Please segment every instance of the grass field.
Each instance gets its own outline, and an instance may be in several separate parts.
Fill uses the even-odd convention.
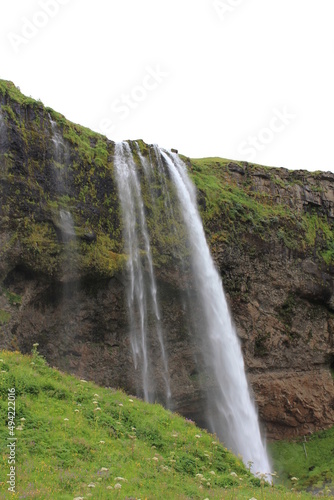
[[[148,404],[121,391],[103,388],[48,367],[35,346],[31,356],[24,356],[17,352],[0,351],[0,367],[1,419],[0,434],[2,446],[0,498],[63,499],[85,498],[148,499],[276,499],[313,498],[305,493],[291,492],[291,473],[296,470],[305,485],[303,471],[294,468],[299,459],[299,453],[292,459],[287,445],[275,445],[273,452],[288,487],[276,485],[272,487],[250,474],[240,459],[231,454],[214,436],[196,427],[194,423],[164,409],[159,405]],[[12,416],[8,417],[8,394],[15,394],[15,427],[13,433],[15,437],[15,493],[8,494],[8,482],[10,450],[7,446]],[[311,441],[306,445],[311,452]]]

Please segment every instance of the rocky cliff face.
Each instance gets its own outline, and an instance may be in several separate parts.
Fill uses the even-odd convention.
[[[130,393],[138,390],[136,373],[132,362],[125,295],[126,278],[121,232],[121,219],[113,172],[114,143],[88,130],[70,123],[63,116],[24,96],[9,82],[0,82],[0,163],[1,185],[0,218],[0,277],[2,285],[0,299],[0,347],[30,352],[33,343],[38,342],[40,351],[52,365],[107,386],[122,387]],[[217,159],[185,160],[198,190],[198,198],[209,243],[221,274],[242,345],[249,378],[267,434],[273,438],[292,437],[330,426],[334,424],[334,386],[332,376],[334,361],[334,309],[333,286],[334,242],[334,175],[330,173],[313,173],[275,169]],[[167,344],[174,409],[202,423],[205,391],[211,388],[201,369],[199,341],[191,336],[191,325],[182,305],[185,299],[184,287],[178,275],[173,256],[165,246],[163,220],[153,213],[155,264]],[[157,346],[152,339],[150,348],[155,361],[156,386],[163,402],[163,383]],[[61,213],[70,213],[73,225],[64,224]],[[141,154],[148,157],[151,149],[140,141]],[[147,212],[153,211],[146,198]]]

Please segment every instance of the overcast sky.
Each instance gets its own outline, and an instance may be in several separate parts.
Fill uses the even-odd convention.
[[[334,82],[333,59],[334,38],[333,21],[334,7],[332,0],[193,0],[12,0],[1,4],[1,78],[13,81],[25,93],[64,114],[68,119],[103,133],[113,140],[139,139],[168,148],[175,148],[189,157],[217,156],[294,169],[334,170],[333,150]]]

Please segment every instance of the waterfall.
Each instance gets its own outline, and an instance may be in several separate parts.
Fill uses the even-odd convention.
[[[252,470],[256,472],[270,473],[270,466],[266,451],[261,436],[257,413],[251,398],[245,373],[243,358],[240,344],[231,319],[224,293],[221,279],[214,265],[206,239],[201,219],[197,208],[196,195],[195,189],[189,178],[184,164],[177,155],[161,151],[161,155],[167,165],[176,188],[191,246],[191,256],[194,278],[201,302],[201,307],[204,315],[203,348],[205,355],[208,372],[213,376],[215,381],[214,388],[208,396],[208,420],[211,430],[217,434],[235,453],[241,455],[245,464],[252,462]]]
[[[128,261],[129,283],[127,291],[127,296],[130,320],[131,342],[135,369],[141,371],[143,397],[147,401],[155,401],[155,391],[152,361],[149,356],[149,342],[148,335],[149,309],[154,319],[156,335],[160,348],[162,363],[162,375],[164,379],[166,406],[170,406],[171,393],[169,381],[167,356],[164,343],[160,312],[158,303],[156,282],[153,267],[153,263],[150,242],[146,222],[140,184],[134,159],[128,143],[116,143],[115,156],[115,170],[124,221],[124,235],[126,247],[129,256]]]
[[[69,211],[61,210],[59,212],[60,219],[60,223],[59,225],[61,232],[61,237],[64,244],[66,244],[76,239],[75,229],[74,228],[74,222],[72,216]]]
[[[64,143],[62,135],[58,125],[55,121],[52,120],[49,114],[52,135],[51,136],[53,144],[53,180],[55,187],[55,193],[60,196],[68,195],[69,188],[68,183],[68,175],[69,153],[68,146]]]
[[[116,144],[115,157],[115,170],[124,222],[124,234],[126,249],[129,256],[128,263],[129,283],[127,289],[132,349],[135,368],[140,370],[143,396],[148,401],[153,401],[155,392],[149,336],[151,332],[148,321],[149,301],[152,305],[156,322],[156,333],[159,339],[166,389],[173,405],[169,383],[167,351],[164,346],[161,323],[165,312],[159,308],[157,285],[155,278],[148,226],[152,230],[152,224],[146,216],[142,193],[145,185],[151,199],[150,217],[158,210],[167,223],[170,238],[165,241],[170,242],[173,265],[178,269],[179,280],[187,284],[186,301],[182,300],[182,308],[187,311],[186,321],[197,349],[196,360],[205,370],[205,383],[202,387],[207,405],[206,426],[213,432],[235,453],[241,455],[245,465],[251,464],[253,473],[269,473],[271,469],[263,440],[261,436],[257,413],[249,391],[240,343],[232,323],[224,293],[221,279],[215,267],[206,239],[201,219],[197,208],[196,191],[187,174],[186,167],[177,155],[160,149],[156,146],[150,147],[149,156],[143,156],[137,143],[132,143],[134,154],[127,142]],[[186,234],[186,240],[175,234],[183,230]]]
[[[70,211],[69,203],[71,190],[69,179],[70,154],[67,144],[64,142],[62,134],[57,123],[53,121],[49,114],[53,152],[52,185],[52,191],[51,196],[57,204],[53,214],[58,232],[58,237],[62,244],[61,281],[62,285],[59,306],[61,310],[61,315],[62,321],[58,326],[58,334],[61,339],[61,344],[64,354],[69,348],[70,339],[75,337],[78,331],[77,316],[80,309],[80,303],[78,296],[80,291],[78,266],[79,260],[79,247],[75,229],[73,217]]]

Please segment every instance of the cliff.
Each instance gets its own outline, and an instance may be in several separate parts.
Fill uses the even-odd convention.
[[[126,257],[123,253],[121,217],[113,170],[114,143],[102,136],[66,120],[62,115],[23,95],[12,83],[0,81],[0,166],[1,184],[0,221],[0,347],[29,353],[33,343],[38,342],[40,351],[52,365],[107,386],[122,387],[130,392],[135,392],[136,378],[132,363],[125,295],[126,276],[124,272]],[[334,361],[334,300],[333,296],[334,234],[334,173],[291,171],[214,158],[196,160],[183,157],[198,191],[198,200],[209,244],[222,277],[243,349],[248,376],[268,435],[274,438],[291,437],[334,425],[334,386],[332,376]],[[144,206],[151,221],[153,253],[164,319],[172,387],[176,410],[201,422],[203,411],[203,375],[195,362],[197,352],[182,308],[183,286],[178,279],[173,252],[169,249],[163,217],[154,210],[147,195]],[[150,158],[151,147],[138,140],[141,154]],[[157,370],[157,387],[162,384]],[[69,213],[71,217],[70,223],[63,216]]]

